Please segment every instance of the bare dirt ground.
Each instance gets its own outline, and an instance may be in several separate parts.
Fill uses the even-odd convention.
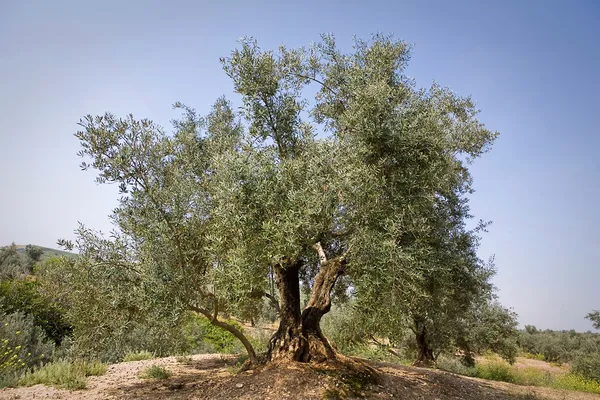
[[[0,390],[0,399],[22,400],[37,399],[67,399],[84,400],[133,399],[152,400],[175,399],[325,399],[349,398],[424,400],[490,400],[509,399],[532,400],[600,400],[600,395],[533,387],[526,387],[459,376],[442,371],[408,367],[386,363],[367,362],[375,372],[376,381],[364,381],[322,364],[273,365],[243,372],[236,372],[236,357],[220,355],[195,355],[184,360],[173,357],[116,364],[109,366],[107,373],[103,376],[88,378],[88,388],[80,391],[61,390],[40,385]],[[140,379],[138,374],[151,365],[159,365],[172,372],[172,376],[165,380]]]

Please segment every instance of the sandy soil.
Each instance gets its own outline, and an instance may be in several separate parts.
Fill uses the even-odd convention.
[[[368,362],[376,372],[377,381],[357,388],[334,370],[322,365],[295,364],[291,365],[275,365],[237,373],[235,356],[213,355],[195,355],[182,362],[173,357],[110,365],[105,376],[89,377],[87,390],[67,391],[39,385],[0,390],[0,399],[74,399],[81,400],[136,399],[152,400],[173,399],[316,399],[333,398],[337,395],[345,395],[349,398],[425,400],[495,400],[502,399],[539,400],[600,400],[600,395],[541,388],[526,387],[459,376],[442,371],[408,367],[385,363]],[[167,380],[151,380],[138,378],[139,373],[151,365],[161,365],[173,373]]]

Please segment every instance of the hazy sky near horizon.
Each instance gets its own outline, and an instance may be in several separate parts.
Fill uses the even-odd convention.
[[[472,95],[481,110],[481,121],[501,134],[492,151],[472,165],[476,191],[471,200],[475,217],[494,221],[483,238],[480,254],[484,259],[495,253],[498,272],[495,280],[502,303],[518,312],[521,324],[533,324],[539,328],[589,330],[592,324],[583,317],[594,308],[600,309],[600,158],[597,153],[600,146],[600,3],[593,1],[371,1],[367,2],[189,1],[32,1],[0,0],[0,246],[13,242],[54,247],[58,238],[72,238],[78,221],[104,231],[111,230],[107,216],[117,203],[116,187],[95,185],[93,172],[79,171],[77,123],[83,115],[110,112],[151,118],[168,128],[174,101],[182,101],[204,114],[219,95],[232,96],[232,85],[219,64],[219,57],[227,56],[241,36],[256,36],[262,48],[305,46],[325,32],[334,33],[342,47],[349,48],[354,34],[363,39],[377,32],[392,34],[415,45],[407,74],[415,78],[418,86],[429,86],[434,80],[462,95]]]

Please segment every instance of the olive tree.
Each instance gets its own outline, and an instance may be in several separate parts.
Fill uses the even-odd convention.
[[[76,136],[81,141],[81,155],[91,160],[81,166],[98,170],[98,183],[117,183],[123,195],[111,218],[116,226],[111,238],[104,238],[82,226],[76,243],[82,256],[76,262],[111,305],[143,312],[152,309],[168,309],[174,317],[185,310],[196,312],[240,338],[253,360],[254,350],[241,331],[222,317],[250,315],[260,309],[263,300],[257,294],[269,293],[270,282],[276,285],[280,325],[270,342],[267,358],[300,361],[334,358],[336,353],[321,331],[320,320],[330,310],[332,291],[347,294],[372,312],[370,330],[397,318],[404,302],[417,302],[425,296],[424,283],[437,272],[460,266],[431,262],[432,240],[453,241],[451,229],[442,228],[445,212],[464,204],[472,186],[467,165],[488,150],[497,135],[479,123],[474,102],[436,84],[428,89],[418,89],[404,73],[411,52],[405,42],[378,35],[367,41],[356,40],[351,52],[342,52],[331,35],[307,48],[263,51],[253,39],[242,40],[240,47],[221,61],[244,105],[238,113],[225,98],[219,99],[205,119],[187,106],[176,104],[183,112],[170,134],[152,121],[106,115],[85,117]],[[316,86],[316,95],[309,99],[307,86]],[[301,308],[301,289],[309,295],[305,305]],[[478,272],[466,267],[464,276]]]
[[[594,310],[594,311],[587,314],[585,318],[590,320],[593,324],[593,327],[596,329],[600,329],[600,311],[596,310]]]

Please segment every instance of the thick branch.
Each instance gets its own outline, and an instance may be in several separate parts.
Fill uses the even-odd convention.
[[[234,325],[218,320],[215,315],[213,316],[210,311],[198,306],[190,305],[188,307],[190,310],[203,315],[209,320],[211,324],[221,328],[229,332],[242,342],[248,354],[249,358],[252,363],[257,363],[256,354],[252,345],[242,332],[235,327]]]
[[[319,256],[319,260],[321,265],[322,266],[327,263],[327,258],[325,253],[320,242],[317,242],[317,243],[313,245],[313,247],[317,252]]]

